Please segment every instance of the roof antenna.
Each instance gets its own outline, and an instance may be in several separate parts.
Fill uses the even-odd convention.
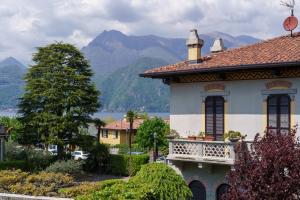
[[[281,5],[282,5],[289,8],[291,11],[291,16],[287,17],[284,22],[283,25],[283,26],[286,31],[290,31],[291,33],[291,38],[293,35],[292,31],[296,28],[298,24],[298,20],[294,15],[295,0],[287,0],[283,1],[283,0],[281,1]]]

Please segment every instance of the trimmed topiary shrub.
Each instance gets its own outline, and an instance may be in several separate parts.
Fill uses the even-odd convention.
[[[153,163],[151,164],[143,165],[141,169],[136,176],[130,179],[128,183],[124,182],[116,183],[108,187],[102,188],[102,190],[97,191],[90,194],[77,197],[76,200],[99,200],[97,199],[106,200],[127,200],[131,199],[138,200],[153,200],[157,199],[161,200],[178,199],[189,199],[192,197],[192,193],[181,176],[177,174],[174,170],[165,164],[159,163]]]
[[[108,168],[107,166],[108,171],[107,172],[115,175],[132,176],[133,176],[140,170],[141,166],[148,163],[149,161],[149,156],[145,154],[141,154],[143,155],[131,155],[131,159],[129,155],[111,155],[108,161]]]
[[[46,172],[63,173],[65,173],[75,175],[82,172],[82,167],[84,163],[84,161],[69,160],[65,161],[64,160],[62,161],[57,161],[45,169]]]

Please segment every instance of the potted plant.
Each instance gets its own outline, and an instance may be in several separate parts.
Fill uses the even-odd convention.
[[[179,133],[175,130],[171,129],[169,134],[166,136],[168,140],[169,139],[172,140],[170,139],[175,139],[179,138]]]
[[[205,136],[205,132],[200,132],[198,136],[197,135],[196,140],[204,140]]]
[[[226,135],[225,133],[226,137],[227,138],[228,138],[230,142],[235,142],[239,141],[242,137],[241,133],[237,131],[234,131],[230,130]]]
[[[196,136],[194,135],[189,135],[188,138],[190,140],[196,140]]]

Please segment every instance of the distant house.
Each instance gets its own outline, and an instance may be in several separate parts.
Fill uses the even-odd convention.
[[[112,145],[121,144],[129,144],[129,132],[130,126],[129,122],[126,121],[126,119],[121,119],[123,120],[118,120],[110,123],[101,129],[100,138],[100,142],[103,143]],[[141,119],[135,119],[133,125],[132,142],[133,144],[135,137],[138,127],[143,123],[143,120]]]
[[[285,134],[295,125],[300,123],[300,33],[275,38],[239,48],[226,50],[221,39],[217,39],[211,49],[211,56],[202,56],[201,51],[204,41],[198,37],[197,30],[192,30],[187,41],[188,53],[188,60],[147,71],[140,76],[158,79],[162,79],[164,83],[170,86],[171,95],[170,100],[170,128],[180,133],[181,139],[170,140],[168,162],[173,167],[183,176],[193,193],[195,200],[201,199],[218,200],[228,187],[225,176],[235,162],[234,143],[224,139],[224,134],[230,130],[238,131],[247,136],[246,140],[253,140],[257,132],[263,134],[266,129],[278,134]],[[206,134],[203,140],[188,140],[188,136]],[[297,138],[300,133],[298,128]]]

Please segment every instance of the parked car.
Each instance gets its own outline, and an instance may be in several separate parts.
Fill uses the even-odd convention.
[[[75,161],[76,160],[86,160],[88,157],[89,155],[90,154],[84,151],[75,151],[71,154]]]
[[[166,157],[165,156],[161,156],[157,158],[156,161],[156,162],[161,163],[166,163]]]
[[[143,152],[131,152],[131,156],[132,155],[140,155],[145,153]],[[129,152],[126,154],[130,154]]]
[[[48,151],[51,155],[57,155],[57,150],[53,149]]]

